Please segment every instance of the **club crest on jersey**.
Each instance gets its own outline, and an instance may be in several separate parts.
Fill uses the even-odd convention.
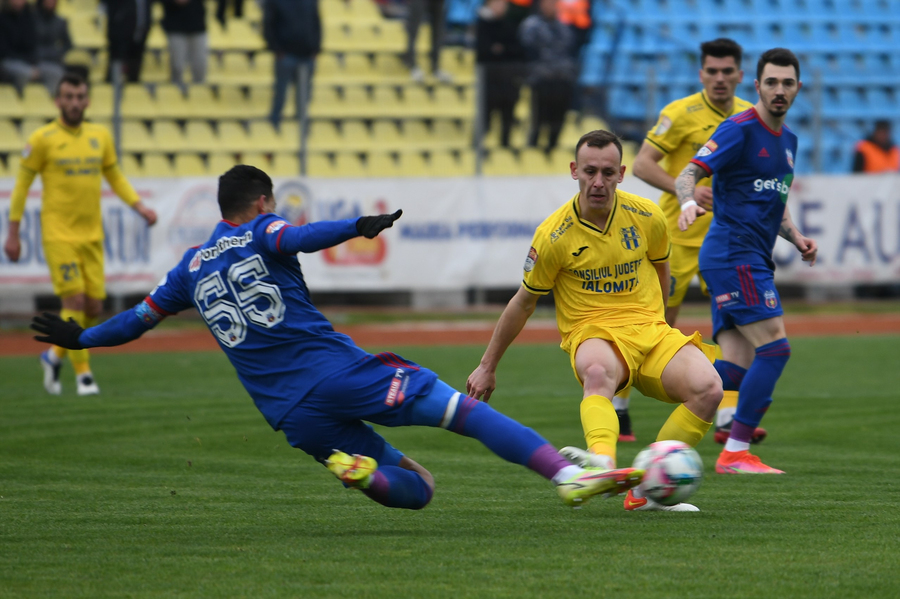
[[[634,226],[619,229],[622,236],[621,243],[624,248],[630,250],[636,250],[640,245],[641,237],[637,230]]]
[[[786,154],[786,158],[789,165],[793,170],[794,167],[794,158],[792,153],[790,149],[785,150]]]
[[[95,149],[99,149],[99,142],[97,138],[90,138],[89,141],[91,148]]]
[[[276,232],[283,228],[283,227],[289,223],[283,220],[279,220],[271,223],[267,226],[265,231],[268,235]]]
[[[655,135],[659,136],[663,135],[670,129],[672,125],[672,121],[666,116],[661,116],[659,121],[653,132]]]
[[[524,264],[524,268],[525,272],[531,272],[535,265],[538,260],[538,254],[533,246],[529,250],[527,257]]]
[[[776,309],[778,304],[775,292],[771,290],[766,290],[764,294],[765,305],[770,309]]]
[[[717,150],[718,146],[716,142],[712,140],[710,140],[698,151],[697,156],[701,157],[710,155],[712,153]]]
[[[409,380],[409,375],[403,368],[397,368],[395,374],[390,383],[387,395],[384,403],[388,406],[401,405],[405,399],[405,393]]]

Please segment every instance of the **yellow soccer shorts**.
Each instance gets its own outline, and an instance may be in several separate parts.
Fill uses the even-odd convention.
[[[82,293],[94,299],[104,299],[106,296],[104,274],[104,258],[102,241],[80,243],[58,242],[47,242],[43,244],[44,254],[50,273],[55,295],[63,298]]]
[[[573,335],[571,344],[570,363],[577,379],[583,385],[575,369],[575,356],[578,348],[585,340],[593,338],[604,339],[614,344],[623,357],[630,370],[629,379],[615,392],[621,396],[634,386],[646,396],[668,403],[680,403],[667,396],[660,379],[665,368],[674,356],[681,348],[690,343],[698,347],[712,363],[716,358],[716,347],[703,343],[701,334],[695,331],[690,337],[662,322],[644,324],[609,327],[598,325],[587,325]]]
[[[670,292],[667,307],[681,306],[690,283],[694,276],[698,276],[703,294],[708,295],[707,285],[700,274],[698,261],[700,248],[673,244],[670,255]]]

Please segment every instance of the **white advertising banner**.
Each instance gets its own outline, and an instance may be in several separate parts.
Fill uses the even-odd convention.
[[[346,218],[404,209],[404,214],[394,227],[372,241],[360,237],[330,250],[299,257],[309,286],[316,291],[391,290],[454,290],[473,287],[513,287],[519,284],[534,229],[550,213],[577,192],[577,184],[566,176],[429,179],[276,179],[275,184],[278,212],[294,223]],[[819,261],[813,269],[802,263],[793,247],[780,239],[775,251],[778,280],[822,284],[844,284],[900,281],[900,175],[835,177],[817,176],[796,179],[788,201],[796,224],[820,244]],[[159,224],[148,229],[138,216],[106,189],[103,198],[107,287],[111,294],[147,292],[189,248],[204,242],[219,219],[215,178],[179,179],[138,179],[131,181],[146,203],[158,212]],[[40,242],[40,180],[32,187],[21,226],[22,254],[19,263],[12,263],[0,255],[0,288],[5,293],[50,293],[52,289]],[[0,179],[0,244],[6,240],[11,179]],[[660,192],[629,176],[620,188],[654,199]]]

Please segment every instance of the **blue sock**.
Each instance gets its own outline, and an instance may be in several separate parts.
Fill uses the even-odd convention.
[[[433,490],[418,473],[396,466],[379,466],[373,475],[369,488],[362,490],[364,494],[375,501],[387,507],[401,508],[417,510],[425,507],[431,501]]]
[[[723,383],[723,391],[739,391],[742,382],[748,371],[745,369],[733,363],[718,358],[713,364],[714,367],[720,376]]]
[[[476,439],[497,455],[507,461],[526,466],[537,449],[548,443],[533,430],[498,412],[487,404],[463,395],[460,400],[454,416],[447,429],[459,434]]]
[[[755,357],[740,386],[739,393],[739,403],[734,419],[738,422],[754,428],[758,425],[772,401],[772,395],[776,384],[782,372],[790,357],[791,351],[788,340],[785,338],[757,347]]]

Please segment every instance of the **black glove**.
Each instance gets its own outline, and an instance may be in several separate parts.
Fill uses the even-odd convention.
[[[44,312],[42,316],[34,317],[30,328],[44,335],[34,337],[37,341],[44,342],[60,346],[69,349],[77,350],[83,348],[79,341],[80,334],[85,330],[71,318],[67,321],[63,321],[60,317],[55,314]]]
[[[393,223],[402,216],[402,210],[398,210],[392,214],[386,214],[375,216],[364,216],[359,218],[356,223],[357,232],[364,237],[371,239],[377,236],[384,229],[392,227]]]

